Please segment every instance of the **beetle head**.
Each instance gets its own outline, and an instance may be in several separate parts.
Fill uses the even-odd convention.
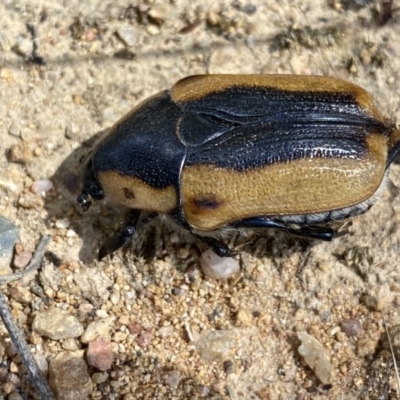
[[[104,198],[104,193],[103,189],[94,172],[93,167],[92,151],[90,151],[81,159],[82,171],[82,193],[78,196],[77,201],[81,206],[82,210],[85,211],[89,209],[93,201],[100,200]]]

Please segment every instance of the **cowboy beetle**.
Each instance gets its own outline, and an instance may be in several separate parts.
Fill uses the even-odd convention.
[[[162,91],[141,103],[112,127],[83,160],[83,188],[78,200],[83,210],[87,210],[93,202],[108,196],[131,209],[123,229],[109,240],[100,250],[100,258],[127,244],[141,221],[142,210],[165,215],[176,225],[191,233],[221,256],[230,255],[230,250],[221,238],[228,229],[251,228],[271,228],[284,230],[297,236],[330,241],[339,234],[329,223],[364,213],[378,198],[384,187],[389,167],[400,148],[400,134],[376,109],[369,94],[357,85],[338,79],[322,76],[273,75],[197,75],[180,80],[169,90]]]

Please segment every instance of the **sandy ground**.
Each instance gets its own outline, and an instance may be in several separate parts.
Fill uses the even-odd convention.
[[[33,252],[42,234],[54,235],[50,249],[62,259],[56,286],[42,282],[46,300],[34,295],[31,303],[23,305],[25,318],[17,318],[29,341],[34,312],[58,307],[79,318],[84,327],[101,316],[111,317],[108,336],[116,359],[101,384],[94,380],[91,398],[152,398],[306,399],[311,398],[348,399],[396,399],[393,364],[382,346],[385,339],[383,317],[390,328],[400,324],[400,254],[400,166],[393,165],[383,197],[367,214],[353,219],[349,234],[331,243],[307,243],[276,232],[254,240],[252,247],[236,256],[241,266],[240,274],[224,282],[213,281],[198,272],[198,249],[156,225],[148,236],[155,256],[150,262],[137,256],[134,248],[98,263],[95,259],[99,245],[121,221],[122,209],[108,201],[94,206],[83,217],[74,201],[79,192],[78,159],[88,150],[91,137],[102,132],[143,99],[174,84],[180,78],[197,73],[246,73],[327,74],[354,82],[370,91],[381,111],[391,119],[400,121],[400,13],[395,0],[392,18],[383,25],[381,4],[372,0],[296,1],[263,2],[191,0],[151,1],[138,4],[125,1],[35,1],[1,1],[0,6],[0,120],[1,142],[0,213],[20,227],[20,245],[25,250]],[[335,374],[331,385],[324,386],[298,354],[298,331],[305,331],[320,341],[328,353]],[[221,331],[225,348],[222,356],[206,359],[188,339],[206,337],[208,331]],[[68,345],[44,337],[39,345],[31,341],[34,352],[42,352],[49,362],[58,353],[68,354]],[[29,62],[33,40],[25,24],[36,26],[38,53],[46,61],[44,66]],[[108,290],[101,292],[78,284],[89,276],[101,276]],[[33,182],[49,178],[55,185],[45,196],[31,192]],[[362,329],[353,337],[343,332],[343,320],[359,320]],[[78,306],[88,303],[105,312],[85,315]],[[141,330],[150,334],[148,343],[138,340]],[[10,302],[16,316],[21,317],[17,300]],[[22,381],[20,393],[26,392],[23,367],[19,369]],[[85,350],[87,345],[76,339],[76,348]],[[0,341],[5,345],[7,335],[3,328]],[[90,377],[97,371],[88,365]],[[4,366],[11,360],[3,355]]]

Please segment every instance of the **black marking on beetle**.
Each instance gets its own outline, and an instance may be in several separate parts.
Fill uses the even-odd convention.
[[[122,190],[126,199],[133,199],[135,198],[135,194],[134,193],[131,189],[127,188],[122,188]]]
[[[192,203],[198,208],[200,208],[206,210],[214,210],[218,208],[222,205],[223,205],[223,202],[216,199],[215,196],[204,196],[204,197],[192,199]]]
[[[270,87],[260,88],[237,86],[218,91],[208,93],[203,97],[186,103],[182,102],[178,103],[184,112],[196,116],[192,125],[198,124],[198,119],[202,120],[203,130],[193,129],[186,129],[180,132],[180,136],[185,144],[189,147],[204,143],[213,138],[218,131],[217,126],[220,130],[219,134],[238,126],[256,126],[290,124],[295,124],[300,127],[309,124],[323,124],[336,126],[345,125],[369,127],[369,132],[375,128],[379,131],[388,127],[378,122],[364,109],[359,104],[353,93],[325,92],[287,91]],[[211,129],[203,129],[207,122]],[[189,126],[189,121],[183,126]],[[209,136],[212,128],[213,135]]]
[[[333,158],[362,160],[370,153],[366,142],[369,132],[366,127],[358,127],[338,126],[319,124],[312,124],[300,126],[285,124],[276,126],[246,126],[237,128],[201,145],[188,150],[186,165],[196,165],[200,164],[215,165],[225,168],[231,168],[237,171],[244,171],[250,169],[257,169],[272,164],[289,162],[304,158]]]
[[[387,136],[391,130],[382,122],[377,120],[361,107],[353,93],[305,92],[287,91],[270,88],[233,87],[217,92],[212,92],[199,99],[186,103],[178,103],[183,110],[178,129],[178,136],[188,149],[187,165],[209,164],[241,171],[257,168],[277,163],[285,163],[303,158],[336,158],[361,160],[370,153],[365,139],[373,132]]]
[[[122,175],[137,178],[152,187],[158,189],[164,189],[169,186],[176,185],[179,181],[181,166],[185,159],[186,151],[184,146],[175,135],[175,126],[181,114],[181,110],[172,100],[166,91],[164,94],[145,103],[126,118],[117,123],[98,145],[93,156],[93,162],[94,170],[98,172],[107,171],[114,171]]]

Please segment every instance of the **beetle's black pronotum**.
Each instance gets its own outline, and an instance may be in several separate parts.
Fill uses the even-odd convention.
[[[217,235],[228,228],[276,228],[300,236],[328,240],[336,237],[336,232],[328,223],[365,212],[377,199],[382,190],[389,167],[400,147],[400,133],[381,116],[367,92],[358,86],[339,79],[317,76],[267,75],[201,75],[186,78],[178,82],[169,90],[163,91],[144,101],[114,125],[85,158],[83,170],[83,189],[78,201],[85,211],[95,201],[107,196],[132,209],[123,229],[103,246],[98,256],[103,257],[129,242],[138,225],[142,210],[164,214],[181,227],[190,232],[220,255],[229,255],[229,248]]]

